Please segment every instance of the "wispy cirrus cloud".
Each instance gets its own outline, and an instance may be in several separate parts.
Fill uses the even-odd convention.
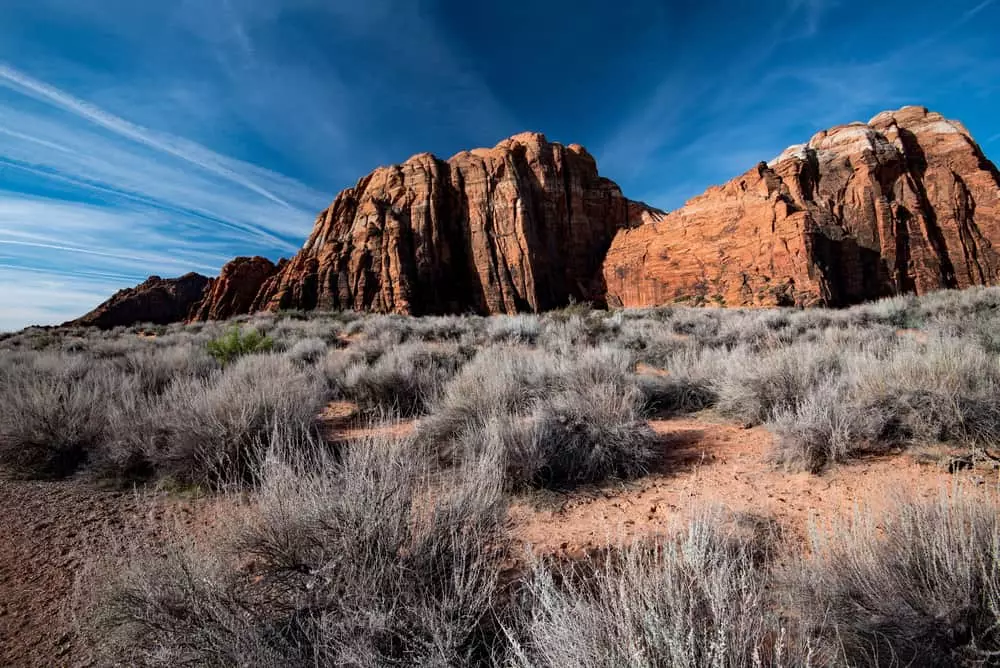
[[[236,254],[290,255],[299,248],[315,217],[340,190],[379,164],[399,161],[448,135],[445,151],[466,147],[467,138],[489,126],[514,124],[467,61],[440,32],[426,4],[311,0],[183,0],[173,3],[135,3],[124,0],[11,0],[0,28],[0,264],[10,276],[20,268],[38,288],[62,286],[73,275],[118,289],[155,274],[174,275],[192,270],[211,273]],[[0,319],[27,324],[36,314],[14,292],[0,293]],[[78,300],[89,291],[67,291],[67,312],[80,314],[97,303]]]
[[[77,304],[95,304],[105,299],[115,290],[121,279],[113,275],[106,277],[73,273],[48,272],[0,262],[0,282],[4,287],[4,302],[17,306],[0,308],[0,331],[13,331],[32,323],[56,323],[65,321],[80,315]]]
[[[0,203],[0,244],[8,276],[19,269],[30,274],[34,292],[64,286],[71,277],[88,278],[95,290],[70,289],[46,302],[67,304],[63,310],[39,310],[24,299],[24,290],[4,290],[0,296],[0,320],[26,324],[41,313],[81,313],[97,303],[91,299],[98,285],[117,288],[140,280],[151,274],[176,275],[192,270],[210,274],[235,254],[291,254],[298,248],[315,215],[331,197],[280,174],[215,152],[192,141],[149,130],[5,64],[0,64]]]

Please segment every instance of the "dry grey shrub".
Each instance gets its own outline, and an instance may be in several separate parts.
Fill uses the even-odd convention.
[[[787,603],[804,620],[806,632],[819,639],[819,665],[898,666],[995,666],[1000,652],[1000,518],[996,506],[959,493],[957,499],[925,503],[900,502],[878,521],[870,513],[861,515],[848,524],[814,532],[812,550],[814,558],[802,563],[790,578],[791,600]]]
[[[81,356],[52,353],[41,353],[17,359],[9,359],[0,370],[0,394],[4,407],[0,414],[0,461],[9,472],[19,477],[34,478],[62,477],[73,473],[85,462],[89,452],[101,443],[104,436],[109,397],[117,392],[122,381],[120,374],[108,364],[98,364]]]
[[[504,464],[508,487],[561,486],[598,481],[614,476],[631,477],[645,472],[658,456],[658,439],[643,417],[645,398],[630,373],[631,359],[624,352],[608,348],[590,349],[573,358],[542,351],[511,347],[486,348],[455,377],[432,412],[418,424],[418,439],[446,462],[461,461],[472,453],[497,452]]]
[[[457,344],[413,342],[398,345],[381,354],[373,361],[367,361],[348,351],[338,357],[331,356],[325,367],[328,377],[338,389],[337,395],[356,402],[362,410],[370,413],[391,412],[406,417],[420,414],[437,399],[445,385],[469,359],[473,351]]]
[[[762,424],[778,412],[791,409],[815,387],[839,374],[842,354],[837,349],[820,344],[797,344],[758,355],[738,349],[729,357],[730,365],[714,384],[718,399],[717,409],[725,415],[735,419],[747,426]]]
[[[286,353],[288,357],[299,364],[307,366],[317,364],[327,353],[327,344],[323,339],[317,338],[306,338],[298,341],[291,346]]]
[[[330,461],[319,448],[308,466],[272,457],[260,467],[261,486],[234,529],[234,539],[209,555],[190,548],[176,551],[165,560],[154,554],[138,556],[100,592],[90,632],[108,648],[112,660],[138,665],[276,665],[289,666],[486,665],[501,649],[496,646],[502,591],[499,569],[509,554],[504,530],[505,504],[495,466],[471,463],[440,478],[414,452],[411,444],[373,437],[346,450],[340,463]],[[282,451],[292,452],[301,448],[294,438]]]
[[[786,406],[775,415],[772,426],[778,437],[776,456],[780,462],[801,465],[815,472],[829,462],[839,461],[868,452],[919,442],[948,442],[975,447],[994,444],[1000,439],[1000,408],[995,399],[1000,389],[1000,359],[961,339],[934,337],[925,343],[906,340],[889,349],[881,348],[841,351],[841,376],[816,385],[794,405]]]
[[[325,403],[325,387],[318,373],[298,367],[285,357],[273,354],[242,357],[215,376],[207,380],[193,379],[174,383],[163,397],[164,408],[159,415],[165,434],[163,440],[149,456],[156,470],[181,482],[216,485],[251,480],[257,465],[255,454],[276,426],[288,429],[304,438],[314,431],[316,418]]]
[[[637,666],[652,668],[662,666],[776,667],[810,665],[811,657],[807,639],[789,637],[773,604],[768,565],[759,561],[758,548],[750,539],[728,533],[720,515],[709,513],[695,519],[672,536],[649,543],[640,542],[600,556],[595,561],[576,566],[570,572],[537,561],[527,584],[527,592],[517,622],[509,629],[511,666],[556,668]]]

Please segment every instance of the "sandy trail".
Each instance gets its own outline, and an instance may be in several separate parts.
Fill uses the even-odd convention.
[[[511,514],[517,537],[539,552],[578,555],[611,542],[667,533],[679,518],[687,518],[710,506],[775,520],[787,537],[805,544],[811,522],[821,527],[831,521],[847,519],[857,510],[871,509],[877,513],[898,499],[930,499],[953,494],[957,485],[966,493],[997,495],[998,477],[993,471],[967,470],[952,474],[939,465],[921,463],[907,454],[869,458],[834,466],[821,475],[784,471],[769,462],[773,436],[763,427],[747,429],[703,416],[651,421],[653,428],[663,436],[664,460],[658,471],[637,480],[592,488],[538,500],[526,499],[515,504]]]

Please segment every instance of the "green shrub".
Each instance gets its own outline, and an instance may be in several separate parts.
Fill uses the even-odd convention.
[[[252,354],[271,352],[274,346],[273,340],[268,336],[263,335],[256,329],[251,329],[244,331],[238,326],[233,326],[227,333],[220,337],[209,341],[206,345],[208,353],[220,363],[225,365],[242,356]]]

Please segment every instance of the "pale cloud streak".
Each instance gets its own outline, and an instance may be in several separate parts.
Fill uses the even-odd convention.
[[[174,157],[242,186],[276,203],[292,208],[284,199],[233,169],[237,162],[206,149],[192,142],[157,134],[97,107],[83,100],[76,98],[61,90],[29,76],[5,64],[0,63],[0,84],[22,93],[51,104],[123,137],[147,146],[155,150]],[[264,171],[259,168],[250,168],[256,171]],[[245,168],[251,166],[239,165]]]
[[[318,212],[332,197],[274,172],[217,153],[188,140],[151,131],[4,64],[0,76],[0,130],[0,249],[7,249],[3,262],[7,276],[19,271],[60,277],[49,281],[32,277],[33,306],[24,300],[24,290],[0,291],[0,322],[26,324],[47,313],[46,325],[70,313],[81,314],[114,292],[93,300],[98,285],[119,288],[142,280],[150,274],[177,275],[195,270],[210,275],[235,254],[294,254]],[[95,290],[69,289],[40,303],[37,296],[46,289],[64,289],[72,277],[90,280]],[[51,305],[39,310],[38,303]]]

